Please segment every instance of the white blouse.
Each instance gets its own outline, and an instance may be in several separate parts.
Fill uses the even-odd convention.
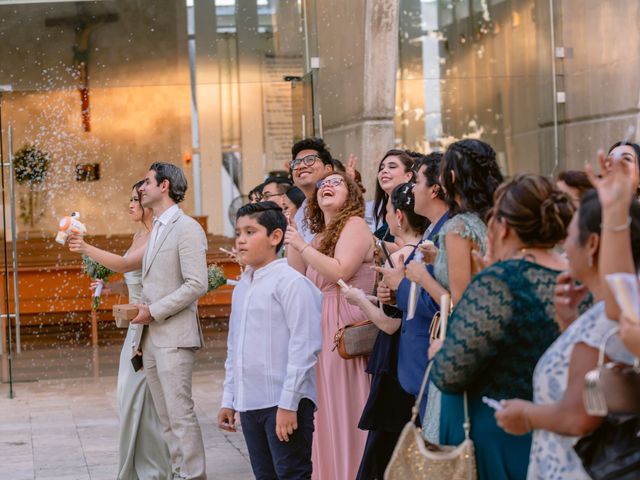
[[[562,400],[568,382],[569,364],[574,346],[579,343],[584,343],[599,350],[603,337],[618,325],[606,317],[604,302],[599,302],[573,322],[544,353],[537,363],[533,376],[534,404],[554,404]],[[578,438],[566,436],[543,430],[534,430],[527,479],[532,480],[589,480],[589,476],[583,469],[581,461],[573,449]],[[634,357],[627,351],[616,335],[608,341],[606,349],[607,356],[613,361],[633,364]]]

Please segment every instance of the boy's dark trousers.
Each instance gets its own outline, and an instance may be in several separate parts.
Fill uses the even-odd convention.
[[[311,400],[304,398],[299,402],[297,414],[298,427],[289,438],[289,442],[281,442],[276,435],[276,417],[277,407],[249,411],[240,413],[240,419],[243,433],[248,449],[253,472],[257,480],[311,479],[312,469],[312,460],[311,462],[314,413],[315,406]]]

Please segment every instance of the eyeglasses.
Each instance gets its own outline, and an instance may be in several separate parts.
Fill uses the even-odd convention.
[[[325,187],[325,186],[329,186],[336,187],[344,183],[344,179],[342,178],[330,178],[332,179],[327,179],[319,181],[316,184],[317,189],[319,190]]]
[[[284,193],[279,193],[275,194],[267,193],[263,193],[261,197],[262,200],[268,201],[272,198],[284,195],[287,195]]]
[[[294,159],[289,162],[289,166],[291,170],[293,170],[297,168],[300,164],[304,163],[305,166],[312,166],[315,162],[318,157],[316,154],[311,154],[306,156],[299,158]]]

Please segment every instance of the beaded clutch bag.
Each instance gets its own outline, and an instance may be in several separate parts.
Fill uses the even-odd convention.
[[[421,433],[421,429],[415,424],[432,365],[432,360],[427,366],[417,398],[412,410],[412,417],[402,431],[384,475],[384,480],[416,480],[420,479],[441,480],[477,480],[477,471],[474,444],[470,437],[470,421],[468,413],[468,405],[466,391],[463,398],[464,414],[464,421],[463,426],[465,438],[459,446],[442,446],[431,443],[424,439]],[[430,333],[431,339],[444,339],[448,314],[450,310],[450,298],[444,294],[441,300],[441,310],[435,326]]]
[[[464,395],[464,429],[465,439],[459,446],[442,446],[430,443],[422,437],[421,430],[415,423],[431,367],[430,362],[424,377],[420,392],[413,408],[411,420],[406,424],[402,431],[384,475],[384,480],[421,480],[426,478],[436,480],[477,480],[477,472],[474,445],[470,437],[470,423],[468,414],[467,397],[466,391]]]

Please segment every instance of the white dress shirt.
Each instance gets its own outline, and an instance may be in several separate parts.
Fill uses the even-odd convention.
[[[305,397],[316,403],[316,363],[322,340],[321,326],[322,294],[311,281],[289,266],[286,259],[278,259],[255,271],[248,267],[233,292],[229,326],[222,407],[242,412],[277,406],[292,411],[297,411],[299,401]]]
[[[296,224],[296,227],[300,235],[307,244],[310,244],[313,240],[315,236],[309,229],[305,224],[304,220],[306,211],[308,205],[308,201],[309,200],[305,199],[297,211],[294,217],[294,220]]]
[[[179,205],[175,204],[166,210],[158,217],[154,217],[153,226],[146,252],[148,254],[152,252],[158,239],[161,235],[164,228],[165,228],[169,221],[179,209]]]

